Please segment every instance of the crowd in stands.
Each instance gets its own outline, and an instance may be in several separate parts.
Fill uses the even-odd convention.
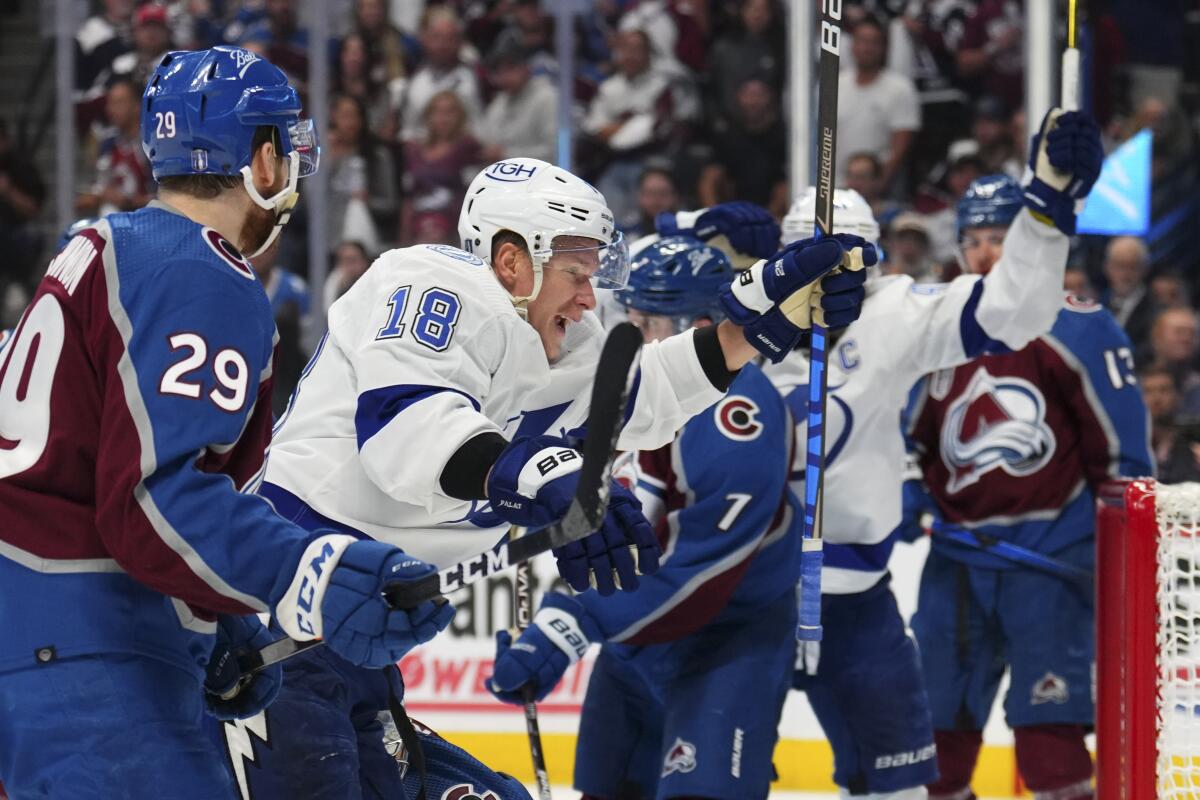
[[[558,145],[554,4],[538,0],[338,0],[330,3],[333,38],[311,42],[302,0],[102,0],[76,33],[76,112],[87,163],[74,204],[81,218],[139,207],[153,197],[154,185],[138,139],[138,99],[147,76],[166,50],[231,43],[259,52],[284,69],[306,94],[310,58],[328,58],[331,86],[321,168],[328,173],[326,233],[330,247],[328,283],[314,291],[305,284],[309,261],[303,201],[278,250],[259,265],[283,328],[297,328],[308,309],[325,310],[386,248],[433,242],[457,243],[456,220],[464,189],[477,168],[505,156],[529,156],[554,161]],[[575,168],[603,191],[628,236],[649,233],[656,213],[738,199],[753,201],[782,216],[799,190],[788,183],[787,22],[783,0],[594,0],[574,21],[573,124]],[[972,179],[999,171],[1019,177],[1026,161],[1027,121],[1024,114],[1025,14],[1022,0],[846,0],[839,94],[838,181],[866,197],[883,227],[884,270],[933,283],[958,275],[954,204]],[[1183,0],[1089,2],[1087,94],[1111,150],[1144,128],[1153,131],[1153,226],[1145,237],[1077,237],[1066,287],[1111,309],[1132,339],[1132,352],[1112,354],[1135,364],[1154,415],[1154,448],[1166,477],[1200,479],[1200,342],[1196,315],[1200,189],[1196,169],[1200,74],[1193,38],[1200,14]],[[50,248],[29,234],[46,201],[45,180],[12,146],[0,119],[0,245],[11,258],[0,276],[0,329],[13,324]],[[293,337],[292,363],[302,364],[312,331]],[[1065,36],[1066,0],[1057,16]]]

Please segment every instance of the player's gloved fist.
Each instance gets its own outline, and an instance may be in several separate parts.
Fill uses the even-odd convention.
[[[875,248],[860,237],[847,234],[837,234],[817,239],[807,239],[792,243],[773,256],[740,273],[720,298],[722,306],[731,321],[742,326],[746,339],[768,359],[777,363],[791,351],[815,321],[830,327],[842,327],[857,318],[864,293],[862,287],[866,277],[861,267],[874,265],[878,260]],[[829,276],[830,272],[840,267],[845,274]]]
[[[492,467],[487,479],[486,489],[493,511],[509,523],[530,528],[544,527],[560,519],[566,513],[574,494],[583,457],[566,439],[550,436],[537,436],[515,440],[503,451]]]
[[[275,664],[245,679],[238,663],[238,652],[244,650],[257,650],[273,642],[275,638],[256,616],[219,615],[217,621],[216,643],[206,669],[204,700],[208,713],[220,720],[242,719],[255,715],[270,704],[278,694],[283,682],[282,664]]]
[[[612,481],[606,517],[598,531],[582,539],[554,549],[559,573],[572,589],[581,592],[593,586],[601,596],[608,596],[618,590],[633,591],[639,587],[638,576],[654,574],[659,568],[660,547],[653,530],[641,511],[641,505],[633,493],[619,483]]]
[[[509,631],[498,631],[496,635],[497,648],[492,677],[488,682],[488,689],[502,702],[520,705],[524,702],[522,688],[527,684],[533,684],[535,701],[543,700],[556,686],[568,668],[582,657],[590,643],[603,639],[600,630],[577,599],[558,593],[547,593],[529,628],[514,643]]]
[[[321,604],[322,632],[329,647],[339,655],[354,664],[372,668],[382,668],[395,663],[416,645],[429,641],[449,624],[455,613],[454,606],[426,601],[411,609],[392,609],[384,598],[384,590],[392,584],[418,580],[436,572],[433,566],[406,554],[394,546],[374,541],[357,541],[346,547],[331,574]]]
[[[769,258],[778,249],[781,233],[780,225],[767,210],[752,203],[741,201],[734,201],[716,205],[704,211],[697,217],[691,234],[725,251],[736,261],[739,255],[751,260]]]
[[[921,479],[910,479],[903,482],[902,491],[902,517],[896,532],[900,539],[911,543],[917,541],[926,534],[926,522],[930,516],[936,521],[940,521],[939,511],[936,504]]]
[[[1099,128],[1089,115],[1077,111],[1065,112],[1058,107],[1047,112],[1038,131],[1032,139],[1024,189],[1024,203],[1036,217],[1069,235],[1075,234],[1076,217],[1100,173],[1104,157]]]

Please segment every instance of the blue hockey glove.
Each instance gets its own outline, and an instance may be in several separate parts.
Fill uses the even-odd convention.
[[[836,234],[818,239],[806,239],[790,244],[772,257],[740,273],[720,298],[722,306],[731,321],[742,326],[746,339],[768,359],[777,364],[795,347],[804,333],[811,329],[814,319],[830,328],[843,327],[858,317],[864,295],[865,267],[878,263],[875,248],[860,237],[848,234]],[[840,267],[839,273],[828,274]]]
[[[1056,108],[1047,113],[1038,131],[1032,138],[1027,179],[1024,189],[1024,203],[1036,218],[1053,225],[1068,236],[1075,234],[1076,219],[1084,200],[1099,176],[1104,157],[1099,128],[1089,116],[1079,111],[1069,112]]]
[[[533,683],[535,701],[541,701],[554,689],[567,669],[582,657],[591,642],[602,640],[602,633],[576,598],[555,592],[546,594],[530,626],[514,644],[509,631],[498,631],[496,635],[497,648],[492,677],[488,682],[489,691],[502,702],[523,705],[522,686]]]
[[[675,214],[665,212],[656,218],[656,228],[662,236],[688,234],[726,250],[733,249],[731,256],[738,254],[754,260],[770,257],[778,248],[781,236],[779,224],[767,210],[749,202],[735,201],[716,205],[696,215],[694,211]],[[730,247],[724,247],[722,242],[710,241],[723,236]],[[691,229],[685,225],[691,217]]]
[[[654,574],[659,568],[660,547],[652,528],[642,513],[640,503],[629,490],[619,483],[612,481],[608,508],[600,530],[582,539],[554,549],[559,573],[572,589],[583,592],[593,585],[601,596],[609,596],[619,589],[627,591],[637,590],[640,582],[637,576]]]
[[[487,482],[487,493],[493,510],[508,522],[532,529],[544,527],[560,519],[569,507],[577,485],[582,458],[567,440],[548,435],[515,440],[501,454],[490,471]],[[617,588],[632,590],[638,586],[638,574],[651,574],[658,569],[659,546],[652,530],[640,511],[640,505],[629,491],[614,484],[607,513],[600,531],[554,550],[560,573],[569,586],[577,591],[586,591],[593,583],[602,595],[612,594]]]
[[[357,665],[373,668],[381,668],[394,664],[416,645],[429,641],[449,624],[455,613],[453,606],[426,601],[409,610],[391,609],[382,593],[389,584],[417,580],[435,572],[435,567],[406,554],[396,547],[380,542],[366,540],[353,542],[346,547],[331,574],[321,604],[322,632],[328,646],[341,657]]]
[[[246,685],[238,687],[243,677],[238,665],[237,652],[244,649],[260,649],[276,639],[256,616],[219,615],[217,622],[217,636],[212,655],[207,665],[204,697],[208,713],[220,720],[242,719],[255,715],[273,702],[283,684],[282,664],[275,664],[254,675]]]
[[[932,516],[935,521],[940,521],[940,513],[935,501],[929,493],[922,480],[911,479],[904,481],[902,489],[902,515],[900,525],[897,526],[896,533],[901,540],[911,543],[917,541],[927,533],[923,521],[927,515]]]

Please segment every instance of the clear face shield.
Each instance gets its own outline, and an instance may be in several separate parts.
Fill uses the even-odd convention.
[[[549,247],[531,252],[535,266],[568,273],[582,280],[590,280],[595,288],[620,289],[627,285],[631,264],[627,245],[622,232],[614,232],[613,240],[607,244],[590,237],[566,234],[555,237]]]
[[[646,312],[628,306],[626,310],[630,322],[638,327],[642,334],[644,342],[648,344],[665,339],[694,327],[698,320],[707,320],[707,317],[680,316],[673,316]]]

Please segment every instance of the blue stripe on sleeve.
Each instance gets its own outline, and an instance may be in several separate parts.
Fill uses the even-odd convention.
[[[383,387],[365,392],[359,396],[355,419],[358,449],[361,450],[368,440],[376,434],[398,415],[412,405],[422,400],[442,392],[451,392],[461,395],[468,400],[477,412],[481,409],[480,403],[474,398],[459,390],[444,386],[410,385],[405,384]]]
[[[976,313],[984,288],[984,280],[979,280],[975,284],[969,297],[962,310],[960,321],[960,333],[966,355],[971,358],[987,353],[992,354],[1000,354],[1012,352],[1010,348],[1002,342],[988,336],[977,320]]]

